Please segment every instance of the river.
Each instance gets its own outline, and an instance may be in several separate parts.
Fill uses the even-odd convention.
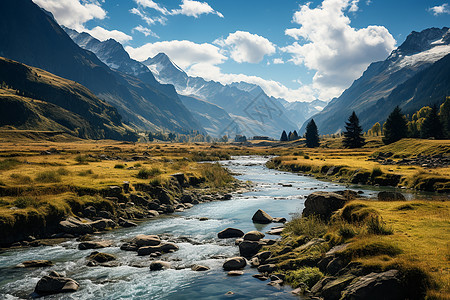
[[[301,212],[307,195],[316,190],[333,191],[345,189],[342,185],[317,180],[311,177],[268,169],[264,165],[268,158],[245,156],[221,163],[233,172],[239,174],[235,177],[244,181],[250,180],[256,184],[254,191],[234,195],[232,200],[203,203],[183,212],[143,222],[137,227],[116,230],[98,235],[100,239],[113,241],[115,246],[100,251],[116,255],[121,265],[114,267],[86,267],[86,257],[92,250],[81,251],[77,249],[78,242],[72,240],[57,245],[6,251],[0,254],[0,299],[15,299],[28,298],[40,278],[54,270],[80,282],[80,288],[76,293],[47,296],[42,299],[234,299],[295,299],[289,287],[278,289],[251,277],[258,271],[247,266],[244,275],[230,278],[222,269],[224,259],[215,257],[219,255],[229,257],[238,255],[238,247],[234,245],[234,240],[217,240],[217,233],[226,227],[235,227],[244,231],[257,230],[265,232],[277,224],[260,225],[252,223],[251,218],[258,209],[262,209],[274,217],[284,217],[289,220],[293,214]],[[168,239],[174,239],[180,250],[170,254],[165,254],[160,258],[170,260],[175,269],[152,272],[146,267],[136,267],[148,264],[150,258],[137,256],[134,252],[121,251],[119,248],[123,241],[139,234],[161,234]],[[23,261],[33,259],[50,259],[56,264],[52,267],[35,269],[19,269],[13,267]],[[212,268],[205,272],[193,272],[189,267],[194,264],[201,264]],[[366,196],[375,195],[377,191],[362,189]],[[207,221],[200,221],[199,217],[207,217]],[[265,238],[279,238],[267,234]],[[224,295],[231,290],[232,295]]]

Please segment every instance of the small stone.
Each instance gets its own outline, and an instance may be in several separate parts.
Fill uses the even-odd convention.
[[[230,271],[226,274],[229,276],[240,276],[244,274],[244,272],[242,271]]]
[[[209,267],[201,265],[193,265],[191,268],[191,270],[196,271],[206,271],[210,269]]]

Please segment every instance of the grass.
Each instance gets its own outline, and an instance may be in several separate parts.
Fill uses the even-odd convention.
[[[125,165],[123,164],[117,164],[113,166],[115,167],[113,168],[118,169],[125,169]]]
[[[322,272],[316,267],[302,267],[300,269],[288,272],[286,275],[286,280],[293,288],[297,288],[298,287],[303,283],[307,285],[309,289],[310,288],[316,283],[324,276]]]
[[[17,166],[21,164],[22,163],[18,160],[13,158],[8,158],[10,159],[5,159],[0,161],[0,170],[9,170],[13,169]]]
[[[203,178],[205,178],[205,184],[211,188],[218,188],[227,186],[231,183],[235,181],[235,180],[231,174],[217,163],[209,164],[200,164],[200,173]]]
[[[150,169],[144,168],[140,169],[137,175],[136,176],[141,179],[146,179],[154,177],[159,175],[163,173],[164,172],[157,167],[153,167]]]
[[[36,174],[35,180],[36,182],[45,183],[50,183],[61,182],[61,175],[56,171],[43,171]]]
[[[320,237],[326,233],[327,229],[327,225],[319,218],[313,215],[303,219],[299,213],[298,215],[294,216],[290,222],[288,222],[283,232],[290,233],[299,236],[301,235],[309,238]]]

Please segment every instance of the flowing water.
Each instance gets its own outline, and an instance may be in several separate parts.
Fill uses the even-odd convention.
[[[292,214],[301,212],[306,196],[315,190],[334,191],[344,189],[342,185],[320,181],[310,177],[268,169],[263,165],[268,159],[261,157],[236,157],[235,159],[221,163],[237,174],[237,179],[253,181],[257,185],[253,191],[234,195],[231,200],[205,203],[200,204],[184,212],[158,218],[141,223],[138,227],[116,230],[97,236],[103,240],[112,240],[115,246],[100,251],[115,254],[122,265],[114,267],[86,267],[86,257],[92,250],[79,251],[75,239],[57,245],[6,251],[0,254],[0,299],[13,299],[28,298],[40,278],[54,270],[80,282],[80,288],[76,293],[48,296],[43,299],[233,299],[296,299],[290,293],[290,287],[278,289],[252,277],[258,270],[247,267],[243,276],[229,277],[222,269],[223,259],[216,256],[232,257],[238,255],[238,247],[234,245],[234,240],[217,240],[217,232],[228,227],[235,227],[244,231],[257,230],[265,232],[277,224],[260,225],[252,223],[251,218],[258,209],[262,209],[274,217],[284,217],[289,220]],[[123,241],[138,234],[157,234],[175,241],[180,249],[173,253],[163,255],[160,259],[169,260],[175,268],[156,272],[149,271],[148,265],[150,260],[149,256],[139,257],[133,252],[121,251],[119,248]],[[27,269],[18,269],[13,267],[23,261],[34,259],[50,259],[56,264],[50,268]],[[212,269],[205,272],[193,272],[189,267],[194,264],[206,265]],[[377,193],[373,190],[362,189],[367,197]],[[199,217],[208,217],[207,221],[200,221]],[[267,234],[265,238],[279,238]],[[235,294],[225,295],[229,290]]]

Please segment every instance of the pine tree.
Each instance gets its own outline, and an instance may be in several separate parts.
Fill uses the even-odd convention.
[[[444,102],[440,107],[440,117],[443,128],[444,133],[447,138],[450,137],[450,97],[446,97],[445,101]]]
[[[283,130],[280,140],[281,141],[288,141],[288,135],[287,137],[286,131]]]
[[[319,145],[319,138],[318,129],[313,119],[311,119],[311,121],[307,124],[306,129],[305,135],[306,141],[306,146],[310,148],[318,147]]]
[[[359,120],[354,111],[353,111],[352,115],[351,115],[346,123],[343,142],[345,148],[358,148],[362,147],[365,143],[365,139],[362,136],[362,129],[359,124]]]
[[[298,134],[296,130],[293,131],[294,140],[298,140],[299,138]]]
[[[440,121],[439,117],[437,113],[437,109],[435,105],[433,105],[430,112],[428,116],[424,121],[421,127],[421,137],[424,138],[428,138],[432,137],[438,139],[443,138],[443,127]]]
[[[293,141],[294,140],[294,136],[292,132],[290,131],[288,135],[288,139],[289,141]]]
[[[390,144],[395,142],[403,138],[406,138],[408,134],[408,129],[407,122],[405,116],[401,113],[401,109],[397,106],[396,106],[387,119],[385,124],[383,142],[385,144]]]

